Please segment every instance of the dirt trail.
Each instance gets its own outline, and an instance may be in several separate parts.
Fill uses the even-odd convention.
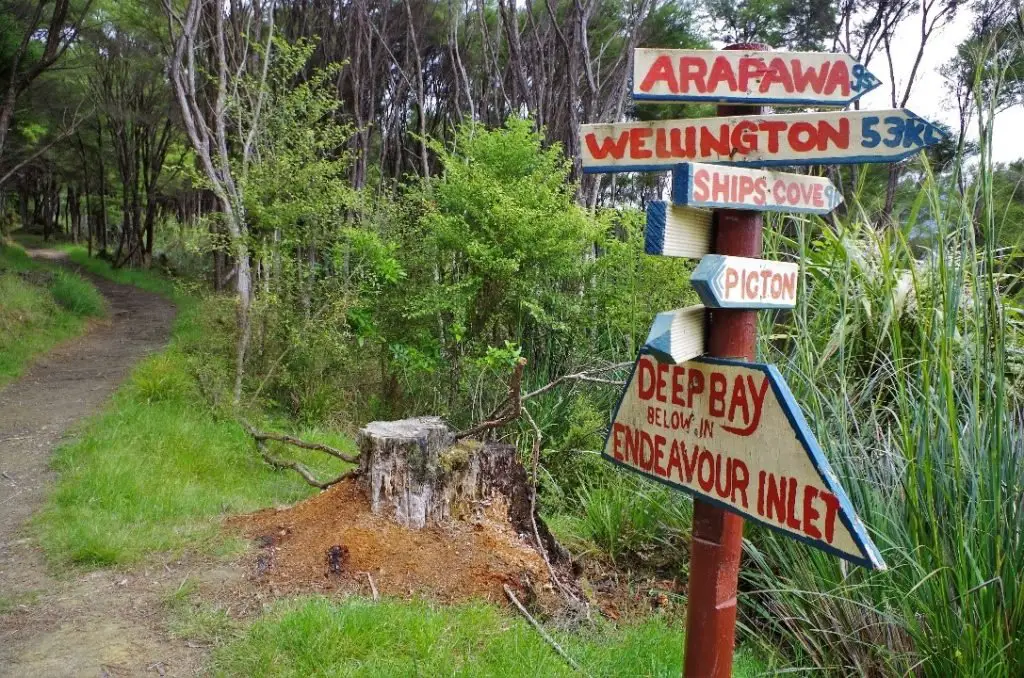
[[[109,302],[109,318],[92,326],[84,336],[65,343],[35,362],[20,379],[0,391],[0,676],[68,676],[193,675],[201,658],[201,650],[170,639],[161,627],[160,598],[174,580],[178,582],[189,573],[162,562],[149,563],[149,569],[129,572],[101,571],[62,578],[51,576],[38,546],[26,528],[27,520],[42,507],[56,477],[47,465],[54,447],[84,418],[98,411],[139,359],[166,346],[175,312],[173,305],[158,296],[97,278],[91,278]],[[32,256],[61,261],[61,252],[37,249]]]

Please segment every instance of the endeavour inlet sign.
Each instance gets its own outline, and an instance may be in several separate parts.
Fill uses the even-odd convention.
[[[779,211],[801,213],[826,214],[842,203],[843,197],[828,178],[801,174],[785,173],[697,163],[683,163],[673,168],[671,197],[674,204],[705,208],[723,208],[762,211]]]
[[[705,358],[674,365],[659,361],[645,350],[639,357],[616,410],[603,453],[606,458],[629,469],[692,494],[855,563],[874,569],[884,569],[885,565],[827,461],[782,376],[774,366],[720,359]]]
[[[581,159],[584,172],[614,172],[668,169],[688,161],[730,164],[740,166],[810,165],[899,161],[947,138],[945,132],[905,109],[877,111],[839,111],[760,116],[746,116],[591,124],[580,126]]]
[[[702,101],[825,106],[847,106],[882,83],[848,54],[810,53],[791,53],[737,50],[733,51],[652,49],[636,49],[634,53],[633,96],[635,100],[664,101]]]

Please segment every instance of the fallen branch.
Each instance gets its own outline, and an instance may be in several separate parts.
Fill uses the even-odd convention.
[[[305,441],[285,434],[259,431],[243,420],[241,422],[244,428],[248,431],[250,435],[258,441],[263,441],[270,440],[295,446],[304,449],[319,451],[323,452],[340,460],[350,463],[357,463],[358,459],[358,455],[353,455],[344,453],[330,446],[324,444]]]
[[[580,665],[566,653],[564,649],[556,642],[526,609],[518,599],[508,585],[503,585],[504,592],[509,599],[530,624],[539,634],[571,668],[580,673],[587,675]]]
[[[348,478],[358,476],[360,472],[358,468],[347,471],[335,478],[325,482],[319,481],[307,467],[299,462],[282,459],[271,454],[267,449],[266,441],[257,439],[256,444],[258,451],[263,459],[272,466],[279,469],[290,469],[296,472],[309,484],[320,489],[325,490],[338,483]]]
[[[359,468],[352,469],[341,474],[332,480],[321,481],[302,463],[277,457],[269,451],[267,441],[274,441],[292,445],[305,449],[320,451],[347,462],[355,464],[358,460],[357,456],[347,455],[332,447],[318,443],[311,443],[288,435],[259,431],[244,420],[239,420],[240,425],[253,437],[258,452],[265,462],[278,469],[289,469],[295,471],[310,485],[324,490],[348,478],[358,476],[360,472]]]
[[[365,573],[369,582],[372,594],[372,599],[375,601],[379,601],[379,593],[371,574],[367,571]]]
[[[525,406],[522,411],[534,431],[534,438],[531,457],[531,481],[530,515],[533,533],[539,551],[543,558],[551,579],[566,600],[574,604],[577,608],[585,611],[588,618],[590,617],[589,605],[578,597],[562,583],[555,572],[543,541],[540,536],[536,518],[536,505],[538,485],[538,472],[542,438],[542,434],[539,427]]]

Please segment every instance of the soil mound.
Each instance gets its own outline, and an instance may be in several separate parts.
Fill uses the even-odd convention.
[[[330,592],[372,594],[369,575],[381,595],[404,597],[421,596],[449,603],[481,598],[500,603],[507,603],[502,586],[507,584],[525,601],[546,610],[556,610],[560,601],[554,592],[543,557],[531,546],[528,535],[519,535],[509,522],[507,508],[500,498],[487,502],[478,502],[470,519],[410,530],[383,516],[374,514],[359,482],[349,479],[303,502],[287,508],[267,510],[230,519],[228,523],[256,542],[251,565],[255,580],[279,592]]]

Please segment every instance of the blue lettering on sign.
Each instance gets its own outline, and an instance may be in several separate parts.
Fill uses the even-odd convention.
[[[911,118],[906,120],[904,127],[904,133],[903,144],[904,148],[910,148],[916,146],[924,146],[924,142],[921,135],[927,125],[922,121],[915,120]]]
[[[877,146],[881,140],[881,136],[874,128],[879,122],[879,116],[867,116],[862,119],[862,135],[861,146],[867,148],[873,148]]]
[[[883,140],[883,144],[890,148],[895,148],[901,146],[904,130],[904,119],[899,116],[887,116],[883,122],[888,126],[887,130],[888,138]]]
[[[925,133],[925,143],[928,145],[936,144],[946,139],[946,135],[933,125],[928,124]]]
[[[853,79],[850,85],[850,89],[854,92],[869,91],[882,83],[861,64],[855,64],[852,69],[852,75]]]

